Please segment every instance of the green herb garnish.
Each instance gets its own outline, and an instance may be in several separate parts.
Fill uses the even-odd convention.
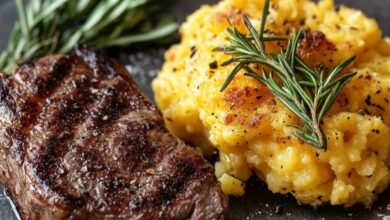
[[[144,22],[149,18],[151,14],[161,9],[163,3],[167,4],[168,0],[163,1],[159,0],[102,0],[98,1],[82,0],[30,0],[28,5],[24,5],[23,0],[16,0],[16,5],[18,10],[19,18],[11,34],[7,49],[0,56],[0,71],[10,72],[17,64],[25,62],[37,57],[49,54],[58,53],[68,53],[74,48],[76,44],[86,44],[96,48],[104,48],[114,46],[127,46],[131,44],[143,42],[149,42],[162,39],[177,31],[178,25],[171,19],[164,19],[158,25],[153,25],[149,22]]]
[[[327,150],[327,143],[326,138],[321,128],[321,123],[324,116],[333,104],[344,85],[357,73],[351,72],[343,75],[335,79],[338,74],[345,68],[355,60],[354,56],[346,60],[329,71],[324,68],[317,69],[309,67],[297,54],[298,45],[302,35],[301,31],[297,32],[292,39],[275,36],[265,36],[265,25],[269,8],[269,0],[266,0],[263,12],[259,31],[257,32],[247,17],[244,17],[246,27],[251,34],[248,36],[242,33],[235,27],[232,24],[227,30],[230,35],[230,45],[214,49],[214,51],[222,51],[232,56],[232,58],[223,63],[222,67],[233,63],[237,63],[235,67],[222,86],[221,91],[225,90],[240,70],[245,70],[247,76],[251,77],[265,84],[276,97],[301,119],[303,125],[290,125],[298,129],[294,134],[301,140],[318,148],[323,150]],[[281,41],[288,40],[288,46],[284,48],[277,54],[266,53],[265,41]],[[250,67],[254,64],[260,64],[269,69],[269,72],[263,68],[261,76]],[[277,75],[277,79],[273,78]]]

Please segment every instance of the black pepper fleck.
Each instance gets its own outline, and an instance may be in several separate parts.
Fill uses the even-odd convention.
[[[365,100],[366,105],[370,106],[371,104],[371,97],[369,94]]]
[[[218,67],[218,62],[216,61],[214,61],[210,63],[209,66],[210,69],[217,69]]]
[[[385,111],[385,109],[381,106],[377,104],[375,106],[380,110]]]

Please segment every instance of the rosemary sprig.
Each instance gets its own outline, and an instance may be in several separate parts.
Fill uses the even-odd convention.
[[[341,90],[345,85],[356,73],[352,72],[342,75],[336,79],[337,75],[350,64],[352,63],[355,57],[349,58],[329,71],[324,68],[318,69],[309,67],[297,54],[298,45],[302,35],[301,31],[297,32],[292,39],[288,39],[288,46],[281,49],[280,53],[276,54],[271,54],[266,52],[265,41],[279,41],[287,39],[275,36],[266,36],[264,31],[269,8],[269,0],[266,0],[264,8],[259,31],[257,32],[247,17],[243,17],[246,27],[250,34],[249,36],[242,33],[235,27],[232,24],[227,30],[230,35],[229,46],[215,48],[214,51],[221,51],[233,56],[221,65],[226,66],[233,63],[237,63],[235,67],[227,78],[222,87],[221,92],[225,90],[237,74],[242,70],[246,71],[246,75],[260,81],[266,85],[270,90],[282,103],[299,117],[303,125],[301,126],[295,124],[291,125],[297,129],[296,136],[305,142],[323,150],[327,150],[327,141],[321,126],[322,119],[333,104]],[[250,67],[254,64],[260,64],[269,69],[269,71],[263,68],[261,76]]]
[[[126,46],[137,43],[154,41],[163,39],[176,31],[178,27],[176,23],[171,19],[165,19],[156,25],[151,25],[148,19],[151,14],[162,8],[162,3],[166,3],[173,0],[102,0],[98,1],[76,0],[30,0],[28,6],[21,0],[16,0],[16,4],[19,16],[19,20],[15,25],[10,37],[7,49],[0,54],[0,71],[10,72],[17,64],[28,61],[34,58],[48,54],[59,53],[69,53],[77,43],[86,44],[96,48],[102,48],[114,46]]]

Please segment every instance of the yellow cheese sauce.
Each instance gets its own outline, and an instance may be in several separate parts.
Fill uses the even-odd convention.
[[[181,43],[172,47],[166,54],[166,62],[161,72],[152,84],[157,104],[161,109],[168,127],[177,136],[200,147],[205,154],[215,148],[219,151],[220,159],[215,165],[217,176],[220,180],[224,193],[241,196],[244,192],[243,184],[253,173],[265,181],[272,192],[284,194],[290,193],[301,203],[316,206],[326,203],[348,206],[359,203],[369,207],[380,193],[386,189],[390,181],[390,42],[382,38],[380,29],[374,20],[367,17],[360,11],[344,7],[336,9],[333,0],[323,0],[318,3],[307,0],[279,0],[271,1],[270,13],[266,26],[267,31],[281,35],[292,35],[296,29],[303,29],[314,34],[301,44],[301,57],[312,65],[325,65],[330,68],[353,55],[357,55],[357,60],[345,71],[356,71],[357,73],[341,92],[334,105],[324,118],[322,127],[327,138],[328,146],[327,151],[322,151],[297,139],[293,134],[294,130],[289,124],[300,123],[299,119],[280,102],[264,85],[240,72],[227,89],[223,92],[218,91],[235,65],[220,66],[229,56],[222,53],[212,52],[213,47],[228,45],[226,29],[228,25],[227,18],[241,31],[247,33],[242,19],[244,15],[248,16],[255,27],[259,26],[264,0],[225,0],[214,6],[204,6],[188,18],[181,28]],[[274,43],[266,46],[271,51],[277,51],[281,48]]]

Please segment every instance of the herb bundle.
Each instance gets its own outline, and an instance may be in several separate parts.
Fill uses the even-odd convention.
[[[59,53],[68,53],[73,49],[76,44],[87,44],[96,48],[104,48],[114,46],[127,46],[134,43],[149,42],[162,39],[168,36],[176,31],[178,26],[171,18],[163,19],[156,25],[152,25],[149,19],[150,15],[161,9],[163,3],[169,2],[171,0],[102,0],[98,1],[80,0],[30,0],[27,5],[21,0],[16,0],[16,5],[18,10],[19,18],[11,34],[7,49],[0,56],[0,71],[10,72],[17,64],[28,61],[34,58],[48,54]]]
[[[337,75],[353,62],[355,57],[349,58],[329,71],[324,68],[316,69],[309,66],[297,55],[297,51],[302,32],[298,31],[292,39],[275,36],[265,36],[265,25],[267,18],[269,7],[269,0],[266,0],[263,12],[259,31],[257,32],[247,17],[244,17],[245,25],[251,35],[248,36],[242,33],[235,27],[232,24],[227,30],[230,35],[230,45],[216,48],[215,51],[221,51],[233,56],[232,58],[224,62],[223,66],[229,65],[233,63],[237,63],[235,67],[222,86],[221,91],[225,90],[237,74],[242,70],[246,71],[246,75],[260,81],[266,85],[270,90],[281,102],[301,119],[302,126],[294,124],[290,125],[297,129],[296,136],[303,141],[316,147],[323,150],[327,150],[327,141],[321,126],[322,119],[335,101],[338,95],[347,82],[357,73],[353,72],[348,73],[336,78]],[[288,40],[288,46],[281,49],[280,53],[276,54],[271,54],[266,52],[265,41],[281,41]],[[263,68],[261,76],[251,68],[251,64],[260,64],[269,69],[269,71]]]

